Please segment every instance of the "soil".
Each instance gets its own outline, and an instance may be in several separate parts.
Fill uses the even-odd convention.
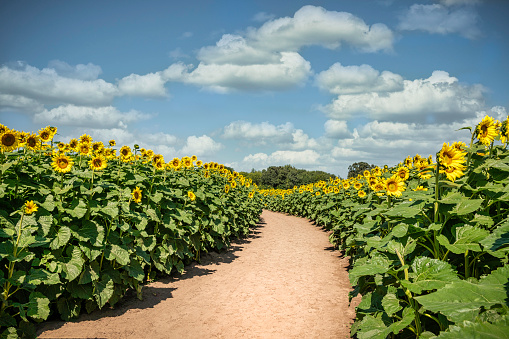
[[[39,338],[259,338],[350,338],[350,327],[355,316],[355,305],[349,305],[348,294],[351,288],[348,278],[348,260],[330,245],[327,232],[305,219],[264,210],[259,224],[253,228],[248,238],[235,241],[227,251],[219,254],[212,252],[204,256],[200,263],[190,264],[182,275],[166,278],[144,286],[142,302],[132,295],[113,308],[107,308],[88,314],[83,314],[74,322],[53,321],[44,323],[38,331]]]

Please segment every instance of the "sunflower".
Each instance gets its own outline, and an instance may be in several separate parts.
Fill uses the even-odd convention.
[[[371,169],[371,173],[375,176],[380,176],[382,175],[382,171],[377,165],[375,168]]]
[[[500,141],[503,143],[507,143],[509,139],[509,115],[507,119],[501,124],[500,131]]]
[[[8,130],[7,126],[4,125],[0,123],[0,134],[1,134]]]
[[[365,191],[361,190],[359,192],[358,190],[358,195],[360,198],[364,198],[366,195]]]
[[[422,186],[419,186],[414,189],[412,190],[415,191],[426,191],[429,189]]]
[[[206,171],[207,170],[210,168],[210,164],[209,163],[205,163],[204,165],[203,163],[203,167]]]
[[[224,190],[225,193],[228,193],[230,189],[230,186],[229,185],[225,185]]]
[[[109,146],[112,147],[116,146],[116,141],[112,139],[113,140],[109,140]]]
[[[399,178],[398,176],[392,176],[385,181],[385,188],[387,192],[387,196],[388,195],[399,197],[405,189],[405,185],[404,181]]]
[[[356,190],[360,190],[362,187],[362,183],[359,182],[355,182],[354,185],[353,185]]]
[[[371,174],[369,170],[365,170],[363,173],[364,178],[365,177],[369,177]]]
[[[192,155],[191,158],[191,159],[194,163],[197,159],[197,156],[196,155]]]
[[[334,193],[338,194],[340,191],[340,190],[336,185],[333,190],[334,192]]]
[[[78,146],[78,150],[81,155],[83,155],[87,156],[91,154],[91,149],[90,144],[86,143],[80,143]]]
[[[405,160],[404,162],[406,167],[411,168],[413,167],[413,160],[409,155]]]
[[[57,127],[51,126],[47,126],[46,128],[48,129],[51,134],[52,138],[56,135],[57,131]]]
[[[32,201],[26,201],[25,204],[25,214],[31,214],[37,211],[38,210],[38,206]]]
[[[498,132],[496,126],[496,122],[491,117],[487,116],[485,116],[481,122],[477,125],[476,129],[477,137],[481,143],[487,146],[489,146],[496,136],[497,136]]]
[[[252,191],[248,194],[248,198],[251,199],[254,197],[254,192]]]
[[[163,155],[159,154],[157,154],[152,157],[152,163],[154,164],[161,161],[164,162],[164,158]]]
[[[346,181],[343,183],[343,187],[345,190],[349,189],[350,185],[350,183]]]
[[[188,191],[188,196],[191,201],[194,201],[196,199],[196,195],[191,191]]]
[[[132,153],[132,152],[129,146],[122,146],[120,150],[120,155],[123,157],[129,157]]]
[[[164,161],[160,160],[162,161],[158,161],[155,163],[153,163],[153,166],[158,170],[164,170],[166,166],[165,165]]]
[[[448,167],[443,170],[440,170],[440,173],[445,173],[448,180],[453,181],[453,182],[460,177],[462,177],[464,174],[463,170],[465,169],[465,166],[460,166],[454,167],[450,166],[452,167]]]
[[[207,169],[205,172],[204,170],[204,176],[205,178],[209,178],[210,177],[210,173]]]
[[[439,160],[441,165],[446,168],[451,167],[461,167],[465,161],[464,153],[453,147],[449,146],[449,143],[444,143],[442,148],[439,154]]]
[[[397,173],[396,173],[398,177],[399,177],[403,180],[407,180],[409,177],[409,169],[407,167],[403,166],[397,169]]]
[[[132,192],[133,201],[137,203],[140,203],[142,198],[142,190],[138,187],[136,187]]]
[[[39,135],[40,139],[44,142],[48,142],[52,140],[53,136],[51,132],[48,128],[44,128],[44,129],[39,130]]]
[[[90,135],[84,134],[79,137],[79,139],[80,143],[85,144],[91,144],[93,139],[92,138]]]
[[[95,153],[100,152],[103,148],[104,150],[104,144],[100,141],[96,141],[98,142],[93,142],[91,148],[92,146],[92,151]]]
[[[107,166],[107,162],[106,158],[102,155],[96,155],[89,161],[89,165],[92,170],[102,170],[106,168]]]
[[[40,148],[40,141],[38,135],[34,133],[33,133],[26,137],[25,144],[27,149],[35,151],[36,150]]]
[[[179,168],[181,164],[181,160],[177,157],[175,157],[171,162],[172,166],[175,168]]]
[[[74,163],[74,162],[69,156],[62,154],[58,155],[57,155],[52,158],[52,163],[51,165],[55,171],[62,173],[66,173],[70,171]]]
[[[183,159],[182,157],[182,165],[187,168],[189,168],[193,167],[193,163],[192,159],[188,157],[184,157]]]
[[[78,151],[79,142],[78,139],[74,138],[72,138],[69,142],[69,146],[72,151]]]
[[[14,130],[6,129],[0,136],[0,147],[3,151],[7,151],[8,152],[18,148],[19,146],[20,139],[19,138],[18,132]]]

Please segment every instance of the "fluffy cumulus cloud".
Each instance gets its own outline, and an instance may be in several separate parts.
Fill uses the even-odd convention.
[[[63,61],[59,60],[53,60],[48,63],[48,68],[53,69],[61,76],[71,78],[83,80],[94,80],[103,72],[100,66],[90,63],[86,64],[78,64],[73,66]]]
[[[116,108],[112,106],[94,107],[67,105],[62,105],[50,110],[47,109],[34,115],[34,122],[43,125],[50,124],[54,126],[74,126],[87,127],[102,126],[102,128],[115,128],[113,127],[125,128],[128,123],[150,118],[150,115],[141,113],[137,111],[133,110],[129,112],[121,112]]]
[[[317,85],[321,88],[335,94],[355,94],[367,92],[380,92],[378,93],[400,91],[403,89],[403,79],[400,75],[387,71],[379,72],[369,65],[364,64],[359,66],[344,66],[339,63],[335,63],[327,70],[320,72],[315,79]]]
[[[346,138],[351,136],[351,132],[348,130],[347,121],[341,120],[327,120],[324,125],[325,135],[326,137],[333,138]]]
[[[310,74],[311,68],[310,63],[303,58],[298,53],[288,52],[281,52],[279,62],[276,63],[244,65],[226,64],[210,64],[200,63],[197,68],[187,75],[185,82],[207,87],[215,91],[222,92],[227,92],[232,90],[255,91],[282,90],[304,83]]]
[[[257,166],[265,167],[273,165],[284,165],[288,164],[295,165],[316,165],[320,159],[320,155],[317,151],[313,150],[305,150],[301,151],[276,151],[270,154],[261,153],[251,154],[243,158],[243,162],[250,165]]]
[[[424,5],[418,4],[413,4],[410,8],[400,19],[398,28],[402,30],[418,30],[436,34],[458,34],[470,39],[475,39],[480,37],[481,33],[477,25],[478,19],[478,15],[472,7],[449,7],[439,4]],[[451,5],[466,3],[471,1],[448,0],[443,2],[447,5]]]
[[[345,44],[364,52],[391,51],[394,38],[391,30],[383,24],[374,24],[370,26],[361,19],[349,13],[330,11],[318,6],[304,6],[291,17],[270,19],[258,28],[249,27],[245,34],[226,34],[214,45],[201,48],[197,55],[199,62],[198,66],[187,74],[184,81],[221,92],[236,90],[249,91],[284,90],[304,83],[312,73],[310,63],[297,52],[304,46],[317,45],[335,50]]]
[[[18,107],[23,111],[22,103],[28,103],[26,110],[34,107],[33,103],[36,102],[40,105],[46,105],[67,104],[91,106],[100,106],[109,105],[118,93],[118,90],[116,86],[101,79],[83,80],[83,78],[90,78],[96,76],[97,69],[91,66],[76,67],[68,72],[63,76],[58,73],[56,69],[52,68],[39,69],[23,63],[19,63],[14,67],[9,67],[5,65],[0,68],[0,93],[5,96],[2,99],[2,106]],[[81,74],[80,78],[70,77],[73,73],[76,77],[76,73]],[[59,68],[64,68],[65,65]]]
[[[282,149],[294,150],[311,149],[315,149],[321,147],[315,139],[311,138],[301,129],[296,129],[292,123],[288,122],[284,124],[278,125],[271,124],[267,122],[256,124],[244,121],[235,121],[226,126],[223,131],[222,137],[226,139],[234,139],[245,147],[276,145]]]
[[[179,152],[181,154],[190,156],[192,155],[203,156],[207,156],[212,155],[221,149],[224,146],[220,143],[215,141],[210,137],[206,135],[203,135],[199,137],[195,136],[189,136],[187,139],[185,144]]]
[[[383,50],[391,50],[394,37],[392,32],[386,25],[379,23],[369,26],[361,19],[350,13],[343,12],[329,11],[321,7],[308,5],[301,8],[295,13],[293,18],[289,17],[280,18],[269,21],[257,29],[250,29],[247,36],[252,40],[254,45],[260,48],[276,51],[298,51],[302,46],[319,45],[333,49],[339,48],[343,44],[347,44],[366,52],[371,52]]]
[[[403,80],[403,90],[382,94],[375,92],[371,92],[356,94],[341,95],[330,104],[326,109],[332,118],[340,120],[345,120],[355,113],[365,114],[372,119],[393,120],[407,122],[448,122],[460,120],[483,108],[484,102],[483,94],[484,88],[479,85],[464,85],[459,83],[457,78],[450,76],[446,71],[434,71],[428,79]]]

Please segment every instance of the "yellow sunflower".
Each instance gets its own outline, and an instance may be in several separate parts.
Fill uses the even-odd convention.
[[[188,196],[191,201],[194,201],[196,199],[196,195],[191,191],[188,191]]]
[[[109,146],[112,147],[116,146],[116,141],[112,139],[113,140],[109,140]]]
[[[252,199],[254,196],[254,192],[252,191],[248,194],[248,198]]]
[[[74,162],[69,156],[62,154],[58,155],[57,155],[52,158],[52,163],[51,165],[55,171],[62,173],[66,173],[70,171],[71,170],[74,163]]]
[[[29,215],[37,211],[38,210],[38,206],[32,201],[26,201],[25,204],[25,214]]]
[[[137,203],[140,203],[142,198],[142,190],[138,187],[136,187],[132,192],[133,201]]]
[[[196,155],[192,155],[191,158],[191,159],[193,162],[197,160],[197,156]]]
[[[89,143],[80,143],[78,146],[78,152],[82,155],[83,155],[87,156],[91,154],[91,148]]]
[[[343,187],[345,190],[349,189],[350,185],[350,183],[346,181],[343,183]]]
[[[46,128],[39,130],[39,138],[44,142],[48,142],[52,140],[53,136],[50,130]]]
[[[34,150],[34,151],[39,149],[41,145],[40,146],[40,141],[38,135],[34,133],[33,133],[26,137],[25,144],[26,148],[30,150]]]
[[[107,166],[107,162],[106,158],[102,155],[96,155],[89,161],[89,165],[92,170],[97,170],[97,171],[105,169]]]
[[[399,167],[396,174],[397,174],[398,177],[403,180],[407,180],[409,177],[409,171],[408,167],[402,166],[403,167]]]
[[[81,135],[79,139],[80,143],[85,144],[91,144],[92,142],[92,137],[90,135],[84,134],[82,135]]]
[[[439,160],[441,165],[447,168],[450,167],[458,167],[463,166],[464,161],[465,163],[464,153],[453,147],[449,146],[449,143],[444,143],[442,148],[439,154]]]
[[[184,157],[182,160],[182,163],[184,167],[189,168],[193,167],[193,163],[192,159],[188,157]]]
[[[79,142],[78,139],[74,138],[72,138],[69,142],[69,146],[72,151],[78,151]]]
[[[484,145],[489,146],[496,136],[497,136],[498,132],[496,127],[496,123],[493,118],[486,115],[478,125],[477,124],[476,131],[478,140]]]
[[[355,182],[354,185],[353,185],[356,190],[360,190],[362,187],[362,183],[359,182]]]
[[[171,162],[172,166],[175,168],[179,168],[181,164],[181,160],[179,158],[175,157]]]
[[[204,173],[204,177],[207,178],[211,177],[210,176],[210,173],[207,169]]]
[[[465,166],[459,166],[455,167],[451,166],[439,171],[441,172],[439,173],[445,173],[448,180],[453,181],[453,182],[457,179],[463,176],[464,174],[463,170],[465,169]]]
[[[228,193],[230,189],[230,186],[229,185],[225,185],[224,190],[225,193]]]
[[[385,188],[387,192],[387,195],[395,196],[397,197],[401,196],[406,187],[405,188],[405,183],[397,176],[392,176],[385,181]]]
[[[198,167],[202,167],[203,163],[201,160],[197,160],[196,162],[196,166]]]
[[[419,186],[414,189],[412,190],[415,191],[426,191],[429,189],[422,186]]]
[[[93,142],[91,147],[93,152],[96,153],[100,152],[103,148],[104,150],[104,144],[100,141],[96,141],[98,142]]]
[[[366,195],[365,191],[361,190],[358,191],[358,195],[360,198],[364,198]]]
[[[18,132],[14,130],[6,129],[0,136],[0,146],[2,150],[8,152],[17,149],[19,146],[20,139],[19,138]]]
[[[166,166],[164,162],[164,161],[160,160],[162,161],[158,161],[155,163],[153,163],[153,166],[158,170],[164,170]]]

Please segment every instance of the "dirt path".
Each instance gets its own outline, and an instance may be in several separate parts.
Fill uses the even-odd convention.
[[[75,322],[53,322],[45,324],[39,333],[41,338],[65,338],[69,337],[94,338],[278,338],[349,338],[349,328],[354,316],[354,307],[349,307],[348,298],[350,286],[346,269],[348,261],[340,256],[339,251],[334,251],[328,241],[328,234],[305,219],[264,210],[261,223],[255,227],[247,240],[234,243],[228,252],[220,254],[212,253],[203,258],[202,263],[191,265],[182,276],[152,283],[144,288],[144,301],[130,298],[115,308],[83,315]]]

